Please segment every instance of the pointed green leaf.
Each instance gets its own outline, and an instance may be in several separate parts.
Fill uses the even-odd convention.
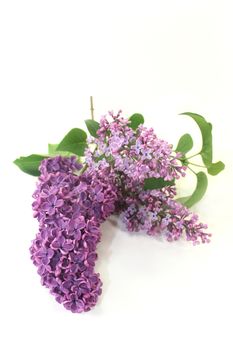
[[[58,144],[48,144],[48,153],[51,155],[55,154],[58,146]]]
[[[92,136],[96,138],[97,136],[98,138],[97,132],[100,126],[99,123],[94,120],[90,119],[86,119],[88,120],[85,120],[85,123],[89,132],[91,135]]]
[[[87,135],[83,130],[76,128],[72,129],[68,133],[59,144],[56,150],[57,151],[64,151],[69,152],[82,156],[84,155],[84,152],[87,147],[87,141],[86,143]]]
[[[207,189],[208,184],[208,180],[206,175],[204,172],[200,172],[196,174],[197,176],[197,182],[196,187],[192,195],[190,196],[184,197],[176,200],[183,204],[187,207],[189,208],[201,200],[205,193]]]
[[[184,112],[186,113],[181,113],[181,115],[186,115],[191,117],[196,122],[200,129],[202,136],[202,148],[200,154],[202,158],[203,162],[207,167],[211,165],[212,163],[212,127],[211,123],[208,123],[203,116],[194,113],[188,112]]]
[[[136,130],[140,124],[144,124],[144,117],[140,114],[136,113],[132,115],[129,119],[130,122],[129,126],[134,130]]]
[[[41,161],[48,157],[45,156],[33,154],[32,155],[25,157],[21,157],[15,160],[14,163],[15,164],[24,172],[30,175],[37,176],[41,175],[40,174],[39,167],[41,163]]]
[[[215,163],[212,163],[210,166],[210,168],[209,166],[207,170],[210,175],[214,176],[218,174],[223,170],[224,170],[225,166],[225,164],[223,162],[219,161]]]
[[[174,180],[170,181],[167,181],[162,178],[158,178],[152,177],[153,178],[149,178],[145,179],[144,184],[144,190],[148,190],[159,189],[168,186],[174,185],[175,183],[175,181]]]
[[[193,140],[190,134],[184,134],[179,140],[177,147],[175,151],[177,152],[181,152],[181,153],[185,154],[192,149],[193,145]]]

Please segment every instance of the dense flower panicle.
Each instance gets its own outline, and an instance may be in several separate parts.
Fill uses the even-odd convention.
[[[211,234],[203,232],[208,226],[198,222],[198,217],[181,204],[175,201],[176,191],[175,184],[156,190],[144,190],[144,182],[146,178],[155,177],[170,181],[185,176],[186,167],[181,165],[178,160],[181,154],[172,152],[172,147],[166,142],[157,138],[153,130],[140,125],[135,131],[130,127],[128,119],[122,118],[120,112],[116,115],[110,113],[111,120],[106,116],[101,118],[97,138],[89,138],[88,144],[95,143],[95,148],[89,147],[85,153],[85,165],[83,169],[76,157],[63,157],[59,156],[45,159],[41,164],[40,169],[41,173],[34,196],[33,208],[34,216],[39,220],[39,231],[32,243],[30,250],[33,263],[37,266],[42,284],[48,288],[55,297],[57,301],[73,312],[89,311],[96,303],[101,291],[102,283],[98,273],[94,272],[95,263],[97,258],[96,247],[101,238],[100,225],[110,215],[114,213],[120,213],[122,220],[129,231],[145,231],[150,235],[164,235],[168,241],[177,240],[183,236],[194,244],[209,242]]]
[[[164,178],[166,180],[178,179],[180,176],[184,176],[186,167],[179,165],[177,160],[180,155],[179,153],[172,155],[172,146],[165,141],[158,139],[152,128],[149,129],[141,125],[137,128],[136,132],[129,127],[129,121],[120,117],[119,112],[117,116],[112,115],[113,121],[109,122],[106,117],[102,117],[100,121],[100,128],[98,131],[98,138],[94,140],[97,148],[93,153],[87,150],[87,161],[90,165],[99,158],[104,156],[107,161],[112,165],[115,172],[122,172],[125,176],[125,186],[131,188],[138,184],[142,183],[148,177]]]
[[[42,284],[49,288],[57,301],[73,312],[87,311],[96,304],[98,297],[101,293],[102,284],[98,274],[94,272],[95,262],[97,258],[96,249],[97,244],[100,240],[100,225],[115,209],[115,203],[117,198],[116,189],[111,182],[111,176],[108,176],[107,170],[95,172],[88,171],[79,176],[73,174],[73,171],[80,170],[81,166],[74,158],[66,158],[56,157],[42,162],[41,169],[41,175],[34,196],[35,200],[33,204],[34,216],[39,220],[39,231],[30,249],[33,262],[38,268],[38,272],[41,276]]]
[[[166,180],[178,179],[185,174],[186,167],[179,164],[178,158],[182,155],[178,153],[172,154],[172,146],[165,141],[158,139],[152,128],[147,128],[140,125],[136,131],[132,130],[129,126],[129,121],[121,117],[120,112],[115,116],[110,112],[111,121],[105,116],[101,118],[98,133],[98,139],[94,141],[97,146],[93,153],[87,149],[86,156],[89,167],[95,169],[111,167],[115,183],[118,187],[118,192],[122,197],[118,199],[118,204],[121,209],[121,217],[126,226],[129,231],[134,231],[145,230],[149,235],[164,234],[169,242],[184,236],[195,244],[209,242],[211,235],[203,232],[208,226],[198,222],[198,217],[181,204],[175,201],[176,190],[175,186],[168,186],[158,190],[150,190],[144,191],[144,180],[149,177],[162,178]]]
[[[145,231],[150,235],[164,235],[168,241],[174,241],[179,239],[186,235],[186,239],[193,242],[193,244],[206,243],[210,241],[211,234],[205,233],[204,231],[208,226],[198,222],[198,216],[192,213],[185,207],[171,198],[164,192],[162,195],[161,191],[154,190],[152,191],[145,191],[140,194],[137,199],[127,198],[128,207],[121,214],[122,221],[126,224],[128,231]]]

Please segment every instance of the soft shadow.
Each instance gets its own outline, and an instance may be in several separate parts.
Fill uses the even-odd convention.
[[[111,216],[109,219],[104,222],[101,226],[101,240],[97,247],[97,251],[98,257],[95,267],[96,272],[100,273],[100,277],[103,283],[102,289],[102,293],[99,298],[97,304],[93,310],[92,309],[92,314],[98,314],[102,313],[102,302],[109,287],[111,279],[110,279],[108,267],[109,265],[109,260],[112,253],[112,243],[114,239],[116,234],[119,229],[117,219],[115,216]]]

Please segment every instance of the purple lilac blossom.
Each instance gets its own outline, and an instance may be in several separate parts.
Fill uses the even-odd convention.
[[[157,190],[143,190],[144,180],[150,177],[162,178],[166,180],[178,179],[185,174],[186,168],[178,162],[180,154],[172,152],[172,146],[166,142],[157,138],[152,128],[148,129],[141,125],[134,131],[129,126],[129,120],[122,118],[120,112],[116,115],[110,113],[111,122],[106,116],[101,118],[97,139],[90,137],[88,142],[97,144],[94,152],[88,148],[85,153],[87,170],[81,175],[77,175],[83,166],[77,162],[76,157],[65,158],[60,156],[43,160],[40,169],[41,173],[37,187],[33,196],[35,200],[33,204],[34,216],[39,220],[39,231],[30,248],[33,263],[37,266],[42,284],[48,288],[57,301],[73,312],[89,311],[96,303],[101,291],[102,284],[98,273],[94,272],[95,263],[97,258],[96,247],[101,238],[100,225],[110,214],[119,213],[129,232],[143,230],[150,235],[164,235],[168,241],[177,240],[183,236],[194,244],[209,242],[211,234],[203,232],[208,226],[198,222],[198,217],[181,204],[175,201],[176,189],[174,185]]]
[[[171,197],[171,193],[165,191],[152,190],[154,191],[144,191],[140,193],[136,200],[129,197],[126,201],[128,205],[126,209],[121,213],[121,217],[126,226],[129,231],[145,231],[150,235],[164,235],[169,242],[180,239],[184,234],[188,241],[192,241],[194,245],[201,243],[209,243],[211,234],[205,233],[204,230],[207,229],[207,225],[198,222],[198,216],[192,213],[184,206],[173,199],[175,191]]]
[[[178,160],[181,154],[172,151],[172,146],[165,141],[158,139],[152,128],[147,128],[141,125],[135,131],[130,128],[128,119],[121,118],[121,110],[116,116],[111,111],[108,116],[103,116],[100,121],[100,127],[98,131],[98,137],[95,141],[97,148],[92,152],[88,149],[86,152],[86,160],[89,167],[93,169],[111,168],[120,197],[118,199],[117,205],[120,210],[122,219],[129,231],[136,231],[145,230],[149,235],[164,234],[168,241],[172,241],[177,240],[183,236],[194,244],[210,242],[210,234],[203,232],[208,226],[198,222],[198,216],[194,214],[181,204],[175,201],[176,189],[175,185],[165,187],[158,190],[149,190],[145,191],[143,187],[145,179],[150,177],[161,178],[168,180],[178,179],[185,174],[186,167],[180,164]],[[116,139],[117,141],[119,147],[116,146]]]
[[[111,176],[107,172],[107,168],[95,172],[87,171],[82,175],[78,176],[73,173],[82,167],[77,162],[75,157],[69,158],[56,157],[43,161],[40,168],[41,174],[36,190],[33,196],[35,200],[33,204],[34,216],[39,220],[39,231],[30,248],[32,262],[37,266],[42,285],[46,286],[55,297],[58,302],[63,304],[65,308],[75,312],[89,311],[95,305],[100,294],[102,284],[98,273],[94,273],[95,262],[97,258],[96,247],[100,239],[100,224],[115,210],[116,194],[116,188],[111,182]]]

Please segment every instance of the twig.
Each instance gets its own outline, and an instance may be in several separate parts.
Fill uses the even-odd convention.
[[[94,120],[94,109],[93,102],[93,98],[94,97],[90,96],[90,105],[91,115],[91,119]]]
[[[191,162],[188,163],[194,166],[199,167],[206,168],[206,166],[199,165]]]

